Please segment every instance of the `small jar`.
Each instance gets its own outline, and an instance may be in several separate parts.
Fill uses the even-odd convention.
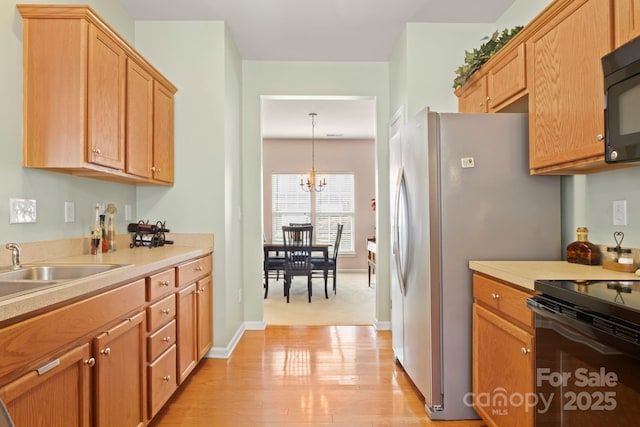
[[[632,254],[632,250],[628,248],[625,249],[620,249],[618,260],[619,265],[620,264],[625,264],[630,265],[634,263],[633,255]]]
[[[613,262],[617,263],[618,261],[619,252],[619,247],[607,247],[606,252],[604,255],[604,260],[605,260],[609,262]]]

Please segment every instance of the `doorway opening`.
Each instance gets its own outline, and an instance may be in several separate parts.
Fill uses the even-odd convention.
[[[332,290],[332,278],[328,279],[329,299],[325,298],[323,277],[313,277],[312,302],[308,303],[306,277],[297,277],[293,280],[288,305],[284,296],[283,271],[269,276],[269,289],[263,305],[266,324],[295,325],[328,325],[373,324],[375,320],[375,304],[376,294],[375,277],[369,285],[367,271],[367,241],[375,236],[376,213],[371,203],[376,197],[375,175],[376,102],[373,97],[263,96],[261,114],[263,188],[263,240],[268,243],[281,241],[281,227],[290,223],[312,223],[314,227],[314,242],[333,244],[339,222],[344,227],[338,251],[335,295]],[[317,177],[326,179],[327,184],[322,192],[306,191],[302,188],[314,164]],[[309,113],[316,113],[315,122],[312,126]]]

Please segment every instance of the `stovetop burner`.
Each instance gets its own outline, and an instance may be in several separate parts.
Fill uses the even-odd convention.
[[[574,304],[590,311],[608,315],[640,325],[640,280],[608,280],[586,281],[560,280],[536,280],[534,288],[548,296]]]

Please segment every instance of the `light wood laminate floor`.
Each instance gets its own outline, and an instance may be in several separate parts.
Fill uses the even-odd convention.
[[[390,331],[376,331],[372,326],[269,326],[263,331],[246,331],[229,360],[205,359],[153,421],[152,426],[265,426],[324,425],[358,427],[363,426],[441,426],[452,427],[483,426],[481,421],[431,422],[425,413],[424,406],[401,367],[394,363]]]

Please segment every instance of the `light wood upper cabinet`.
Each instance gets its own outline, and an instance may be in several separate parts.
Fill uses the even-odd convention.
[[[131,174],[147,178],[152,178],[153,144],[153,77],[133,60],[129,60],[127,68],[127,127],[126,138],[127,144],[126,171]]]
[[[614,0],[614,7],[615,47],[618,47],[635,38],[640,36],[640,0]]]
[[[464,86],[456,91],[458,98],[458,108],[460,112],[477,113],[484,113],[488,112],[488,102],[487,79],[488,78],[484,75],[476,77],[473,81],[467,82]]]
[[[469,79],[466,84],[455,92],[458,97],[458,108],[460,112],[498,112],[503,110],[526,95],[527,83],[526,78],[525,45],[517,41],[512,45],[507,45]]]
[[[177,89],[97,15],[89,7],[69,5],[17,5],[23,19],[23,166],[127,183],[173,185],[173,97]]]
[[[162,181],[168,183],[173,183],[174,175],[174,134],[173,119],[174,115],[173,104],[173,97],[174,93],[169,89],[158,82],[154,83],[154,107],[153,122],[154,126],[153,149],[153,176],[155,180]]]
[[[93,163],[120,170],[124,169],[125,145],[124,135],[125,127],[125,112],[126,56],[124,50],[106,34],[93,25],[89,25],[88,70],[87,74],[88,84],[87,96],[88,100],[88,121],[87,125],[88,145],[87,161]]]
[[[601,57],[612,49],[610,9],[610,0],[578,0],[568,3],[548,24],[529,39],[527,47],[529,70],[529,129],[530,165],[531,173],[569,174],[606,167],[604,163],[604,145],[600,137],[604,131],[603,78],[601,66]]]
[[[489,110],[494,111],[500,110],[506,103],[510,103],[524,95],[527,86],[526,81],[525,52],[525,45],[522,43],[515,48],[511,49],[491,67],[487,75]]]

